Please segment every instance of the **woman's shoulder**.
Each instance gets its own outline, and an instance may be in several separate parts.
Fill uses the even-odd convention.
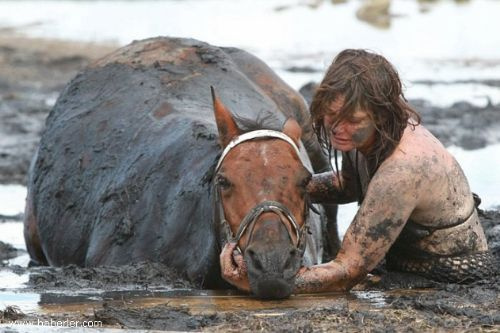
[[[451,169],[456,163],[453,157],[439,141],[428,131],[421,125],[414,127],[408,126],[395,150],[379,167],[378,172],[382,172],[383,174],[390,173],[407,177],[422,178],[432,181],[441,177]]]
[[[404,161],[408,160],[414,163],[419,161],[422,162],[430,158],[435,165],[441,160],[444,162],[448,160],[451,156],[441,142],[430,132],[422,125],[417,126],[408,126],[405,130],[403,135],[393,154],[388,158],[392,158],[395,161]]]

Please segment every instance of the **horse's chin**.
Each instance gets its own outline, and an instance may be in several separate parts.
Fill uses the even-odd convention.
[[[290,279],[276,278],[261,278],[253,282],[251,278],[250,281],[251,292],[257,297],[263,299],[281,299],[288,298],[292,293],[294,288],[294,284],[295,278]]]

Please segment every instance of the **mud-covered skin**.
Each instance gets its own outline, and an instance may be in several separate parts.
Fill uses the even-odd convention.
[[[343,159],[342,164],[342,171],[339,176],[337,173],[331,171],[313,175],[311,180],[307,186],[307,190],[310,195],[312,201],[317,203],[332,202],[336,202],[340,204],[353,202],[357,199],[359,190],[357,189],[355,174],[351,164],[347,163],[347,159]]]
[[[366,111],[359,109],[344,117],[340,117],[341,111],[345,102],[344,96],[340,96],[330,103],[330,107],[326,112],[323,119],[325,127],[326,128],[330,129],[330,138],[333,149],[334,148],[341,151],[348,151],[356,148],[360,151],[367,151],[373,143],[375,138],[375,126],[370,116]]]
[[[72,264],[83,266],[118,265],[147,260],[160,261],[183,272],[192,281],[212,286],[221,282],[218,264],[218,251],[212,222],[211,171],[220,152],[209,86],[215,86],[222,100],[238,117],[254,120],[271,129],[280,130],[285,120],[291,116],[302,121],[303,140],[316,172],[328,170],[328,161],[323,157],[310,127],[307,109],[301,97],[285,84],[261,61],[241,50],[219,48],[193,40],[168,38],[155,38],[133,43],[98,61],[75,77],[64,90],[48,118],[28,186],[25,236],[28,249],[32,258],[42,264],[61,266]]]
[[[485,236],[474,207],[474,201],[466,179],[459,165],[434,136],[422,126],[415,127],[408,125],[395,151],[380,166],[371,179],[368,174],[368,167],[364,158],[358,159],[358,169],[364,198],[354,219],[346,233],[339,253],[334,261],[323,265],[303,269],[296,280],[296,292],[317,292],[349,289],[357,283],[381,261],[388,252],[393,255],[434,258],[447,257],[456,257],[466,254],[480,254],[488,250]],[[408,229],[401,233],[409,222],[432,230],[429,234],[413,238],[413,241],[397,239],[401,236],[408,235]],[[334,179],[327,187],[311,185],[311,189],[319,188],[323,193],[317,196],[324,199],[330,194],[338,194],[331,196],[332,200],[342,199],[341,191],[335,186],[339,182]],[[354,152],[346,152],[343,158],[352,161],[343,165],[355,164]],[[468,221],[451,228],[445,228],[465,220]],[[346,172],[352,173],[352,168]],[[439,260],[435,260],[438,266]],[[469,261],[469,265],[475,265]]]

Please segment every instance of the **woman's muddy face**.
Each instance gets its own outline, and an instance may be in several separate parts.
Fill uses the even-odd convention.
[[[340,111],[344,104],[344,98],[341,96],[333,101],[330,105],[324,117],[324,122],[325,128],[329,131],[331,144],[336,149],[345,152],[356,148],[363,153],[367,153],[373,145],[375,138],[375,127],[372,119],[366,110],[357,110],[348,117],[338,121]]]

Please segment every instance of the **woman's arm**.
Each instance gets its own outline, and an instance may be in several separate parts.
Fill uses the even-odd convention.
[[[313,175],[307,186],[307,191],[313,203],[347,203],[356,201],[358,197],[358,191],[356,179],[357,175],[351,164],[353,163],[349,163],[347,154],[343,154],[342,169],[339,174],[332,171],[322,173]]]
[[[418,179],[422,178],[418,172],[413,172],[411,166],[393,162],[389,165],[382,165],[377,172],[370,183],[364,201],[347,231],[338,255],[334,260],[328,263],[301,269],[296,278],[296,292],[303,293],[330,291],[343,291],[351,288],[366,276],[383,258],[400,233],[418,202],[421,192]]]

